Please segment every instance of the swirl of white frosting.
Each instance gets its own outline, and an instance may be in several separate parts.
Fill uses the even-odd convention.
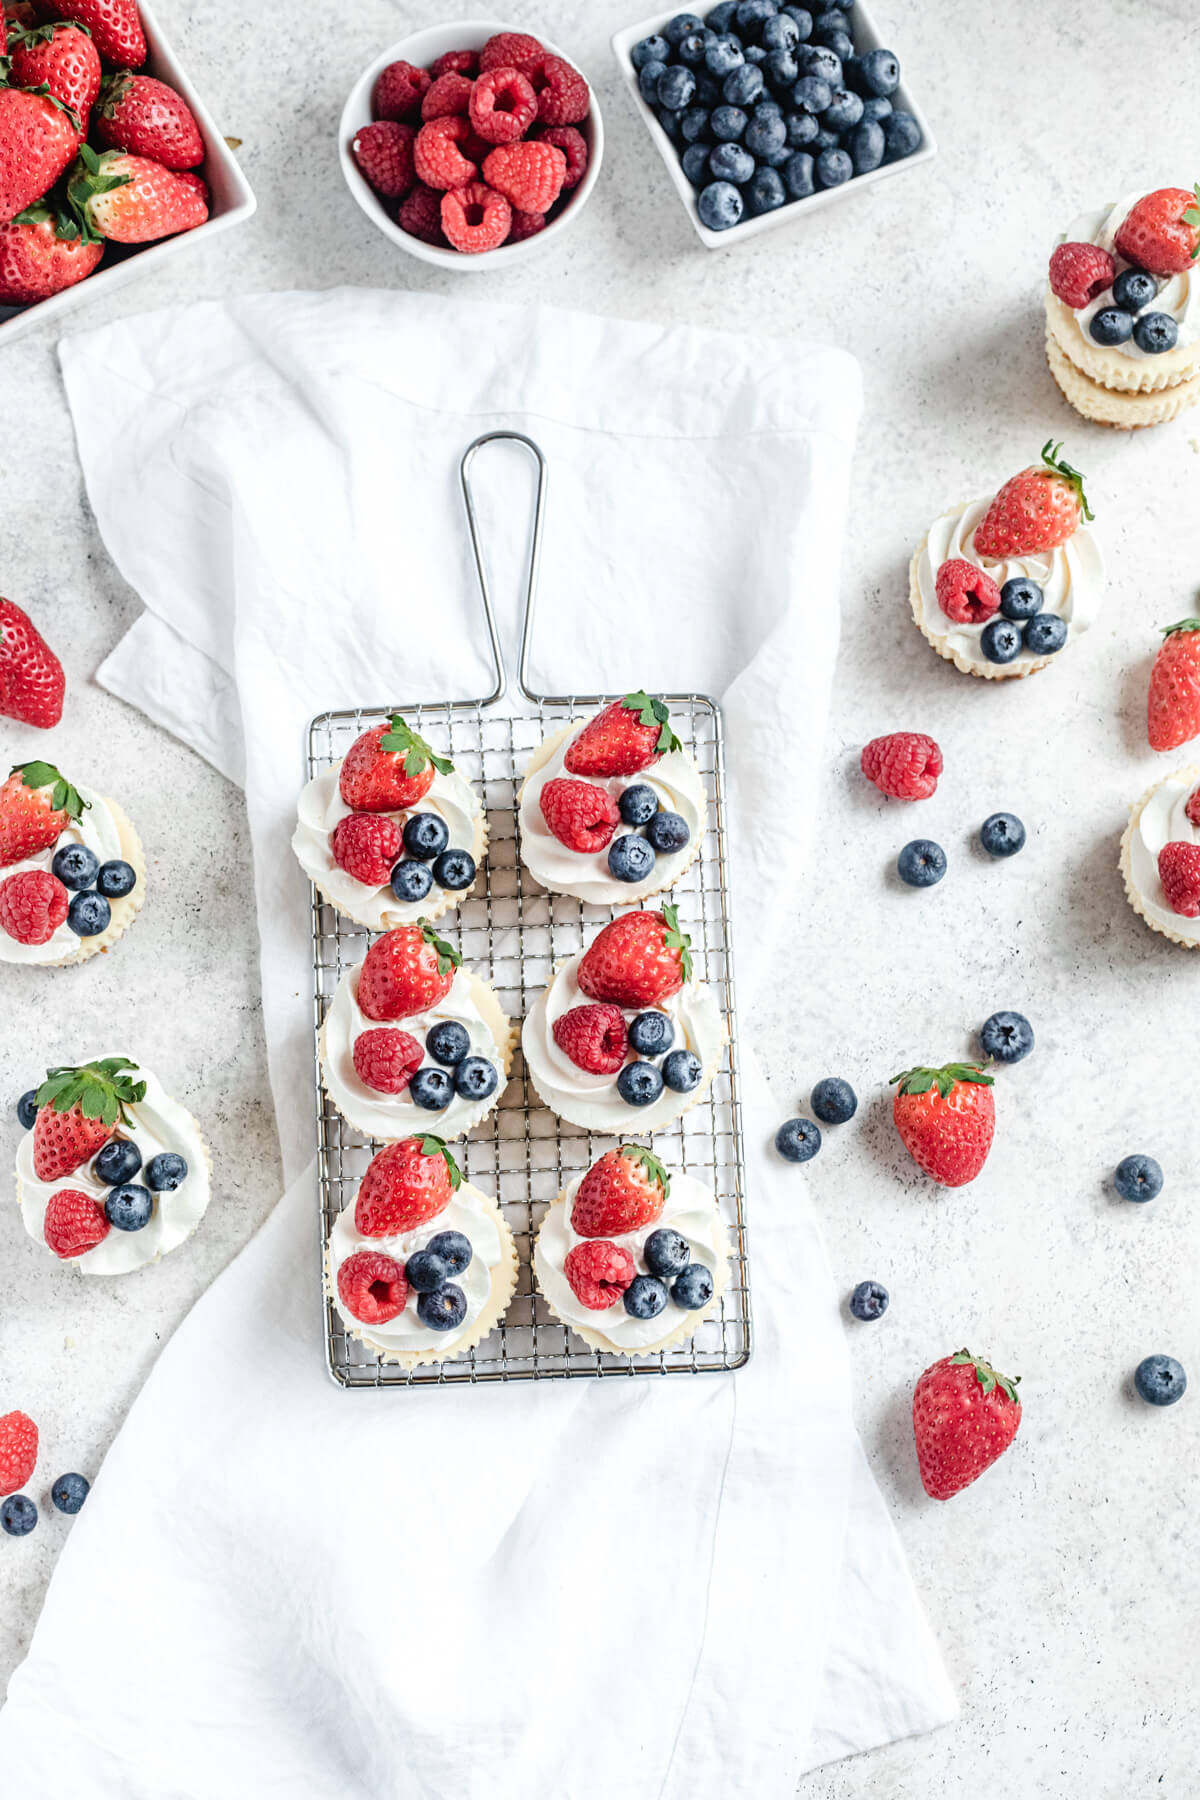
[[[1132,337],[1121,344],[1097,346],[1088,328],[1095,313],[1113,305],[1112,288],[1107,288],[1081,309],[1064,308],[1072,315],[1077,330],[1091,351],[1102,350],[1127,358],[1163,365],[1165,358],[1189,347],[1200,337],[1200,264],[1193,270],[1158,278],[1160,288],[1155,298],[1145,310],[1166,313],[1176,321],[1179,336],[1173,351],[1157,355],[1144,351]],[[1092,243],[1113,255],[1118,273],[1132,265],[1115,250],[1116,238],[1122,224],[1142,194],[1133,193],[1117,203],[1079,215],[1059,242]]]
[[[659,1098],[648,1107],[632,1107],[623,1100],[617,1088],[617,1074],[592,1074],[576,1066],[554,1040],[553,1023],[573,1007],[595,1004],[578,986],[582,953],[559,964],[550,984],[538,998],[522,1026],[522,1048],[530,1076],[544,1103],[561,1118],[591,1131],[617,1135],[635,1129],[640,1135],[660,1129],[685,1111],[711,1079],[726,1038],[718,1002],[706,985],[696,980],[651,1008],[621,1009],[627,1023],[647,1009],[666,1013],[675,1027],[671,1050],[690,1049],[699,1057],[703,1072],[700,1088],[682,1094],[665,1086]]]
[[[1193,768],[1166,777],[1143,804],[1138,822],[1132,829],[1129,846],[1129,873],[1147,919],[1175,936],[1200,943],[1200,918],[1190,918],[1175,912],[1167,900],[1158,871],[1158,855],[1168,842],[1200,843],[1200,831],[1186,815],[1186,805],[1199,784]]]
[[[198,1127],[186,1109],[170,1098],[152,1073],[140,1066],[129,1078],[146,1081],[146,1098],[126,1108],[131,1124],[118,1126],[115,1136],[131,1139],[142,1153],[142,1170],[132,1178],[134,1184],[144,1185],[144,1169],[154,1155],[169,1151],[183,1155],[189,1172],[177,1189],[153,1194],[153,1211],[149,1223],[139,1232],[125,1232],[112,1227],[99,1243],[79,1257],[64,1260],[84,1274],[102,1276],[120,1275],[147,1265],[181,1245],[196,1228],[210,1203],[211,1181],[208,1155]],[[71,1173],[45,1183],[34,1172],[32,1130],[23,1135],[17,1151],[16,1170],[21,1213],[28,1234],[45,1248],[44,1219],[52,1193],[68,1189],[83,1192],[102,1205],[111,1189],[98,1181],[92,1173],[92,1159]]]
[[[699,1321],[699,1314],[680,1307],[670,1297],[664,1311],[650,1319],[633,1318],[620,1300],[605,1310],[588,1309],[576,1296],[563,1270],[566,1256],[576,1244],[586,1241],[575,1233],[570,1222],[575,1195],[583,1178],[582,1173],[566,1188],[564,1202],[551,1205],[537,1236],[534,1252],[534,1266],[540,1291],[563,1323],[599,1332],[630,1354],[661,1341],[687,1317]],[[669,1226],[686,1238],[692,1261],[701,1263],[713,1273],[719,1289],[718,1262],[725,1254],[725,1233],[718,1217],[712,1192],[690,1176],[671,1174],[669,1195],[660,1218],[641,1229],[608,1239],[631,1253],[638,1274],[649,1274],[643,1247],[652,1231]]]
[[[83,844],[96,855],[100,863],[123,859],[120,832],[106,799],[78,783],[77,790],[85,805],[80,820],[69,822],[54,844],[34,857],[0,868],[0,881],[29,870],[50,870],[53,859],[59,849],[73,843]],[[0,961],[36,965],[59,964],[79,951],[81,940],[65,921],[44,944],[22,944],[0,929]]]
[[[937,602],[936,573],[943,562],[960,557],[984,569],[1001,588],[1008,580],[1023,577],[1035,581],[1044,591],[1044,610],[1062,617],[1068,626],[1068,643],[1094,624],[1104,592],[1104,564],[1092,529],[1082,523],[1065,543],[1052,550],[996,560],[980,556],[974,549],[974,534],[995,495],[987,495],[945,513],[932,524],[916,563],[921,628],[968,660],[993,669],[979,644],[985,624],[958,623],[949,619]],[[1015,674],[1045,660],[1024,649],[1002,671]]]

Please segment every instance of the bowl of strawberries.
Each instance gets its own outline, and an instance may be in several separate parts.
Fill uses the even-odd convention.
[[[53,317],[101,284],[107,288],[179,249],[185,241],[215,233],[251,216],[256,202],[235,158],[159,30],[150,8],[136,0],[2,0],[8,75],[0,90],[0,347],[33,324]]]
[[[579,216],[598,179],[603,153],[603,126],[594,95],[582,74],[555,44],[497,21],[471,20],[432,27],[406,37],[376,57],[356,81],[342,114],[339,149],[346,184],[367,216],[397,246],[427,263],[471,271],[508,264],[561,236]]]

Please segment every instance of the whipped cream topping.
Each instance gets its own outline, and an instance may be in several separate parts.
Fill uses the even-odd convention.
[[[550,1206],[535,1242],[534,1263],[538,1284],[546,1300],[563,1323],[601,1333],[631,1355],[670,1336],[685,1317],[700,1323],[700,1313],[681,1308],[670,1296],[665,1310],[650,1320],[631,1317],[621,1300],[603,1311],[588,1308],[577,1298],[564,1272],[565,1258],[575,1245],[586,1240],[576,1234],[570,1222],[574,1198],[583,1179],[582,1173],[566,1188],[564,1201]],[[712,1192],[690,1176],[671,1173],[669,1195],[660,1218],[640,1230],[608,1239],[631,1253],[639,1275],[650,1273],[644,1254],[645,1241],[654,1230],[670,1226],[687,1240],[692,1261],[703,1263],[714,1275],[718,1289],[722,1285],[717,1266],[726,1258],[725,1231],[719,1219]]]
[[[574,1007],[595,1004],[577,984],[581,953],[557,965],[553,979],[529,1012],[522,1029],[522,1049],[532,1080],[544,1103],[559,1116],[588,1130],[618,1135],[635,1129],[641,1135],[663,1127],[685,1111],[710,1079],[726,1038],[717,999],[704,984],[695,979],[673,996],[646,1008],[622,1009],[627,1024],[642,1011],[655,1010],[670,1016],[676,1032],[670,1050],[690,1049],[698,1056],[704,1072],[700,1087],[683,1094],[665,1086],[659,1098],[648,1107],[629,1106],[617,1091],[617,1074],[592,1074],[576,1066],[553,1039],[554,1021]],[[632,1050],[628,1060],[637,1060]]]
[[[292,841],[292,849],[306,874],[339,910],[347,911],[374,931],[385,931],[429,915],[434,895],[412,903],[399,900],[389,885],[374,889],[352,876],[333,861],[330,839],[334,828],[354,810],[346,806],[339,793],[340,764],[307,783],[298,800],[298,822]],[[472,787],[456,770],[447,775],[436,772],[430,789],[414,809],[379,815],[392,818],[402,828],[413,811],[438,813],[449,829],[451,848],[468,850],[478,858],[481,805]]]
[[[1147,919],[1176,936],[1192,942],[1200,942],[1200,918],[1190,918],[1175,912],[1167,900],[1158,872],[1158,855],[1168,842],[1200,843],[1200,830],[1188,819],[1185,808],[1200,782],[1200,773],[1194,767],[1171,774],[1152,792],[1144,804],[1138,822],[1132,829],[1129,844],[1129,873]]]
[[[361,966],[347,972],[339,983],[325,1020],[323,1067],[327,1091],[341,1115],[366,1135],[380,1140],[395,1140],[427,1131],[444,1138],[456,1138],[470,1131],[499,1102],[505,1083],[503,1046],[497,1037],[503,1017],[493,991],[464,969],[459,969],[446,996],[427,1012],[393,1021],[369,1020],[357,1003]],[[415,1104],[407,1088],[397,1095],[383,1094],[363,1084],[354,1067],[353,1054],[355,1040],[366,1031],[397,1028],[423,1044],[434,1025],[453,1020],[464,1026],[470,1038],[469,1055],[484,1057],[497,1068],[497,1088],[483,1101],[466,1099],[455,1092],[444,1111],[430,1111]],[[426,1050],[422,1066],[439,1066]]]
[[[1104,350],[1131,360],[1161,364],[1169,356],[1195,343],[1200,333],[1200,264],[1192,271],[1158,278],[1159,293],[1145,310],[1166,313],[1178,323],[1178,339],[1174,351],[1156,355],[1144,351],[1132,338],[1118,345],[1097,345],[1088,328],[1096,313],[1113,304],[1111,288],[1106,289],[1087,306],[1077,311],[1064,305],[1064,310],[1072,316],[1077,330],[1091,351]],[[1094,243],[1113,256],[1118,273],[1132,265],[1115,250],[1116,235],[1133,206],[1145,195],[1135,192],[1118,202],[1080,215],[1057,242]]]
[[[670,751],[650,767],[633,775],[608,778],[573,776],[564,767],[571,744],[590,720],[574,720],[546,762],[526,778],[519,810],[521,859],[541,886],[595,904],[623,904],[668,888],[695,852],[697,838],[703,830],[707,804],[703,782],[691,758],[682,750]],[[616,802],[628,787],[648,784],[656,793],[662,810],[678,813],[688,825],[689,841],[679,852],[658,855],[653,871],[639,883],[618,882],[608,870],[608,846],[596,853],[575,852],[553,836],[541,812],[540,795],[547,782],[561,777],[587,781],[607,792]],[[621,823],[614,832],[614,838],[636,830]]]
[[[131,1139],[142,1153],[143,1167],[132,1179],[134,1185],[145,1185],[144,1169],[153,1156],[169,1150],[183,1156],[189,1171],[177,1190],[155,1193],[152,1217],[143,1229],[134,1233],[111,1228],[103,1240],[81,1256],[62,1260],[87,1275],[108,1276],[125,1274],[159,1259],[183,1243],[197,1227],[210,1202],[211,1180],[207,1152],[195,1122],[183,1107],[169,1097],[152,1073],[141,1066],[129,1076],[146,1082],[146,1097],[125,1109],[132,1123],[117,1126],[114,1136]],[[97,1180],[91,1171],[94,1159],[52,1182],[43,1182],[34,1172],[32,1130],[24,1134],[18,1148],[16,1166],[21,1212],[27,1232],[52,1256],[44,1240],[44,1218],[52,1194],[60,1190],[81,1191],[102,1205],[111,1189]]]
[[[29,870],[50,870],[53,859],[59,849],[74,843],[83,844],[96,855],[100,863],[124,859],[119,828],[106,799],[81,784],[75,784],[85,806],[81,819],[71,822],[52,845],[35,857],[0,867],[0,881]],[[65,921],[44,944],[22,944],[0,928],[0,961],[38,965],[56,965],[79,953],[82,941]],[[110,902],[115,916],[124,901]]]
[[[382,1238],[362,1236],[356,1229],[353,1205],[340,1212],[333,1225],[328,1245],[333,1302],[349,1327],[386,1353],[420,1353],[436,1348],[443,1357],[451,1354],[471,1333],[490,1296],[493,1271],[500,1265],[505,1253],[491,1200],[464,1180],[441,1213],[412,1231]],[[421,1322],[417,1310],[418,1294],[410,1289],[403,1309],[392,1321],[366,1324],[345,1310],[337,1290],[337,1272],[350,1255],[366,1249],[387,1255],[403,1268],[410,1256],[427,1246],[434,1236],[449,1229],[460,1232],[470,1240],[474,1256],[465,1271],[450,1278],[464,1293],[468,1307],[462,1323],[449,1333],[432,1329]]]
[[[920,626],[972,664],[1004,674],[1018,674],[1045,660],[1024,649],[1009,664],[991,665],[979,644],[985,624],[957,623],[949,619],[936,600],[937,569],[947,560],[962,558],[985,570],[1001,589],[1008,580],[1023,577],[1036,581],[1044,593],[1044,610],[1062,617],[1068,626],[1068,644],[1096,621],[1104,591],[1104,565],[1094,534],[1086,524],[1081,524],[1066,543],[1052,550],[999,560],[984,558],[974,550],[974,534],[995,496],[989,494],[945,513],[935,521],[918,556],[916,574]]]

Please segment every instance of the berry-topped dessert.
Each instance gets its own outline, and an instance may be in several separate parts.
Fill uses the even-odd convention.
[[[434,921],[465,898],[472,889],[486,844],[486,822],[478,797],[450,760],[441,756],[398,714],[361,734],[342,762],[309,782],[302,792],[292,848],[310,880],[337,911],[376,932],[423,919]]]
[[[1134,195],[1078,217],[1052,252],[1045,300],[1047,356],[1053,377],[1069,403],[1087,420],[1129,430],[1170,420],[1200,400],[1200,190],[1169,187]]]
[[[521,861],[545,888],[597,904],[622,904],[662,892],[679,879],[697,853],[705,826],[706,796],[698,770],[673,730],[667,704],[640,691],[627,694],[590,719],[570,721],[541,745],[526,771],[519,799]]]
[[[954,507],[936,520],[915,553],[910,570],[910,601],[916,625],[939,654],[967,674],[989,679],[1024,677],[1047,666],[1059,652],[1095,622],[1104,590],[1104,570],[1081,474],[1061,457],[1062,446],[1046,442],[1039,461],[1008,480],[997,493]]]
[[[1184,947],[1200,948],[1200,765],[1183,766],[1155,783],[1132,808],[1130,820],[1122,839],[1120,864],[1129,903],[1151,928]]]
[[[339,1214],[331,1230],[326,1261],[328,1291],[350,1334],[374,1349],[381,1358],[409,1368],[458,1356],[475,1347],[500,1321],[516,1288],[518,1265],[514,1239],[496,1201],[467,1182],[440,1137],[417,1135],[389,1145],[370,1162],[353,1205]]]
[[[463,967],[461,955],[425,922],[396,928],[373,943],[362,965],[342,976],[320,1032],[323,1083],[338,1111],[363,1134],[382,1140],[398,1139],[431,1126],[445,1139],[466,1134],[497,1105],[510,1072],[514,1032],[490,983]]]
[[[15,767],[0,788],[0,960],[56,967],[78,964],[115,943],[140,910],[144,896],[144,862],[141,844],[131,823],[116,802],[66,778],[52,763],[38,760]]]
[[[534,1265],[538,1286],[555,1316],[595,1349],[630,1356],[653,1355],[690,1336],[719,1307],[728,1279],[729,1239],[710,1190],[688,1175],[670,1174],[647,1148],[626,1144],[608,1152],[568,1186],[547,1211],[535,1242]]]
[[[601,929],[587,950],[559,964],[547,989],[538,997],[522,1028],[522,1047],[529,1076],[543,1103],[562,1119],[594,1132],[653,1131],[671,1122],[702,1097],[712,1081],[727,1035],[716,998],[694,972],[688,935],[680,929],[676,907],[667,906],[661,911],[635,911],[621,915]]]
[[[126,1273],[159,1259],[189,1238],[206,1211],[210,1196],[210,1160],[196,1120],[164,1091],[152,1073],[120,1055],[49,1070],[44,1084],[22,1096],[17,1111],[25,1132],[17,1151],[17,1197],[28,1234],[85,1274],[105,1276]]]

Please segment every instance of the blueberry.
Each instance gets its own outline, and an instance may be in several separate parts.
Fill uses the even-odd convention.
[[[886,98],[878,96],[869,96],[864,99],[863,106],[863,120],[881,123],[891,114],[893,110],[891,101]]]
[[[760,159],[785,147],[787,135],[786,125],[781,112],[772,112],[763,117],[756,116],[750,120],[744,138],[745,148]],[[680,849],[690,834],[678,814],[661,811],[652,822],[647,833],[656,849],[662,850],[666,847],[659,843],[654,835],[655,827],[661,827],[662,821],[677,821],[683,828],[685,835],[681,844],[673,846]]]
[[[721,83],[706,70],[702,69],[696,72],[696,89],[694,99],[695,105],[710,111],[721,103]]]
[[[424,899],[432,891],[434,876],[428,863],[416,860],[402,859],[394,865],[391,876],[391,891],[402,902],[414,904]]]
[[[681,144],[685,141],[683,135],[683,112],[659,106],[656,110],[656,115],[663,129],[674,143]]]
[[[701,222],[711,231],[721,231],[736,226],[744,215],[744,202],[738,187],[726,181],[714,181],[700,191],[697,201],[697,208]]]
[[[920,125],[912,114],[902,110],[894,111],[882,121],[886,147],[886,160],[893,163],[914,153],[921,146],[922,136]]]
[[[413,1103],[428,1111],[442,1111],[449,1104],[454,1092],[454,1081],[442,1068],[420,1067],[411,1078],[408,1091]]]
[[[684,1310],[701,1310],[712,1300],[715,1285],[712,1273],[703,1263],[690,1262],[672,1284],[671,1295],[677,1305]]]
[[[717,33],[725,33],[732,27],[735,21],[739,0],[720,0],[705,17],[705,25]]]
[[[405,1277],[410,1287],[418,1294],[435,1293],[447,1282],[452,1272],[448,1262],[429,1246],[413,1253],[405,1263]]]
[[[626,1312],[633,1318],[647,1320],[655,1318],[665,1310],[668,1302],[668,1293],[664,1282],[651,1275],[637,1275],[623,1294],[623,1301]]]
[[[682,1234],[672,1228],[660,1227],[649,1234],[643,1247],[644,1258],[652,1274],[668,1279],[680,1273],[690,1263],[690,1251],[687,1241]]]
[[[662,1068],[663,1079],[668,1087],[679,1093],[690,1093],[699,1085],[703,1073],[701,1061],[695,1053],[686,1049],[679,1049],[671,1052],[665,1059]]]
[[[834,88],[830,105],[822,115],[823,124],[828,128],[840,132],[846,131],[859,124],[863,114],[863,99],[858,95],[843,86]]]
[[[854,1289],[850,1299],[850,1310],[854,1317],[865,1322],[873,1321],[881,1317],[888,1307],[890,1298],[888,1290],[879,1283],[872,1280],[866,1280],[859,1283]]]
[[[776,1148],[785,1159],[797,1163],[806,1162],[816,1155],[821,1146],[821,1133],[817,1125],[805,1118],[794,1118],[787,1121],[778,1129],[775,1139]]]
[[[476,877],[476,863],[470,853],[461,849],[451,849],[442,853],[433,863],[433,876],[439,886],[446,890],[460,891],[470,887]]]
[[[944,850],[933,841],[918,839],[905,845],[898,856],[897,869],[901,879],[908,885],[919,888],[935,885],[944,877],[947,867],[947,860]]]
[[[792,94],[793,105],[798,112],[813,114],[822,114],[832,102],[833,89],[830,84],[817,76],[805,75],[797,82]]]
[[[867,94],[889,98],[898,88],[900,80],[900,64],[894,53],[884,48],[879,48],[869,52],[857,61],[858,82]]]
[[[721,143],[716,146],[710,155],[710,168],[714,176],[719,180],[741,185],[749,181],[754,173],[756,165],[754,158],[739,144]],[[635,854],[641,855],[646,848],[652,850],[643,839],[617,839],[610,850],[610,868],[614,851],[621,842],[637,843],[643,848]],[[628,876],[622,879],[641,879],[646,870],[642,870],[640,874]]]
[[[786,114],[787,142],[790,150],[798,150],[811,143],[820,129],[817,119],[811,114],[793,111]],[[811,192],[811,168],[809,174],[809,184],[806,192]],[[785,184],[788,179],[785,172]]]
[[[791,19],[796,25],[801,43],[807,41],[811,36],[813,28],[813,18],[810,11],[798,5],[790,4],[781,8],[781,13]]]
[[[745,66],[745,57],[740,44],[734,40],[723,36],[707,47],[705,58],[705,68],[714,77],[723,82],[736,70]]]
[[[811,1097],[811,1107],[817,1119],[824,1123],[835,1124],[847,1122],[857,1111],[857,1096],[848,1082],[841,1078],[824,1078],[815,1085]]]
[[[654,62],[666,64],[671,48],[662,36],[654,34],[636,43],[630,53],[630,58],[635,70],[640,71],[647,63]]]
[[[656,95],[658,104],[672,110],[681,110],[691,103],[695,89],[695,79],[690,69],[681,65],[669,66],[660,78]]]
[[[721,105],[714,110],[711,116],[712,133],[719,142],[735,142],[740,140],[747,126],[747,115],[742,109],[725,105]],[[653,791],[647,787],[640,785],[634,788],[626,790],[626,794],[649,794]],[[619,803],[623,818],[633,824],[642,824],[647,821],[641,818],[631,819],[626,816],[623,804]],[[657,796],[653,811],[658,807]],[[648,811],[646,818],[653,816]]]
[[[130,1140],[122,1138],[113,1138],[100,1149],[95,1158],[92,1170],[95,1179],[104,1186],[120,1186],[131,1181],[142,1167],[143,1157],[137,1145]]]
[[[884,129],[878,122],[864,118],[852,131],[849,141],[849,151],[855,173],[861,175],[872,171],[882,164],[886,147]]]
[[[794,199],[808,198],[814,191],[814,164],[812,156],[805,151],[799,150],[791,155],[783,166],[782,174],[784,183],[790,196]]]
[[[37,1101],[37,1089],[26,1091],[17,1102],[17,1112],[18,1120],[24,1129],[31,1130],[36,1120],[38,1110]]]
[[[72,843],[64,846],[55,853],[51,866],[51,872],[67,889],[82,892],[94,885],[99,869],[99,861],[95,854],[83,844]]]
[[[980,637],[980,646],[985,657],[996,664],[1008,664],[1019,654],[1023,644],[1022,631],[1016,623],[1001,616],[990,620],[984,627]]]
[[[496,1066],[486,1058],[475,1056],[468,1056],[458,1063],[454,1078],[456,1092],[465,1099],[475,1101],[484,1100],[496,1091],[499,1078]]]
[[[761,69],[765,64],[769,53],[760,44],[747,44],[744,48],[744,55],[747,64],[756,66]]]
[[[979,836],[982,847],[991,856],[1001,858],[1013,856],[1022,850],[1026,841],[1026,830],[1021,820],[1015,815],[1005,812],[998,812],[987,817],[980,828]]]
[[[101,895],[93,891],[76,893],[68,905],[67,922],[71,930],[80,937],[91,937],[99,935],[108,928],[111,918],[111,909],[108,901]]]
[[[656,59],[644,63],[638,73],[638,89],[643,99],[649,104],[654,105],[657,99],[658,84],[661,77],[666,71],[666,64]]]
[[[51,1489],[51,1501],[59,1511],[68,1515],[75,1515],[81,1510],[90,1490],[90,1483],[79,1473],[71,1472],[60,1476],[54,1482]]]
[[[800,29],[796,20],[785,13],[780,13],[764,22],[760,36],[761,43],[770,52],[789,52],[795,49],[801,41]]]
[[[1152,1157],[1143,1153],[1136,1153],[1124,1158],[1115,1171],[1114,1184],[1120,1196],[1125,1200],[1140,1203],[1155,1199],[1163,1187],[1163,1174],[1160,1164]]]
[[[1114,305],[1132,314],[1140,313],[1157,296],[1158,282],[1151,273],[1135,268],[1127,268],[1117,275],[1111,285]]]
[[[632,883],[643,881],[653,873],[656,861],[655,852],[647,838],[632,834],[615,838],[609,849],[607,861],[610,874],[618,881]],[[736,151],[736,146],[719,146],[721,150]]]
[[[429,1055],[437,1062],[448,1067],[455,1067],[467,1056],[470,1049],[470,1038],[467,1029],[458,1021],[442,1021],[432,1026],[426,1035],[425,1044]]]
[[[651,1104],[657,1100],[663,1091],[663,1075],[652,1063],[645,1061],[636,1061],[625,1066],[618,1076],[616,1085],[619,1095],[628,1106],[641,1107]]]
[[[843,67],[843,81],[845,78],[845,66],[852,59],[854,51],[853,41],[849,33],[838,30],[830,30],[822,40],[823,47],[827,48],[837,56]]]
[[[35,1528],[38,1520],[37,1510],[33,1502],[26,1496],[18,1493],[9,1495],[0,1505],[0,1525],[7,1534],[16,1537],[25,1536]]]
[[[812,141],[812,152],[815,158],[827,150],[840,148],[839,137],[837,133],[818,123],[818,130]]]
[[[792,53],[786,50],[773,50],[768,53],[763,66],[764,74],[769,85],[782,93],[785,98],[790,97],[790,92],[799,76],[799,68]]]
[[[682,156],[681,163],[685,176],[696,187],[703,185],[709,178],[708,162],[710,147],[706,142],[691,143]]]
[[[736,15],[737,29],[743,33],[758,33],[769,19],[775,16],[779,10],[777,0],[741,0]]]
[[[710,126],[711,114],[706,108],[694,106],[687,109],[682,116],[680,127],[682,137],[690,146],[710,136]]]
[[[985,1021],[980,1034],[982,1048],[987,1056],[1000,1063],[1012,1064],[1024,1059],[1035,1048],[1034,1030],[1026,1017],[1014,1011],[1002,1010],[993,1014]]]
[[[467,1308],[466,1297],[461,1288],[453,1283],[447,1283],[434,1293],[419,1294],[417,1305],[418,1317],[428,1327],[437,1331],[450,1331],[461,1325],[466,1316]]]
[[[1057,615],[1047,612],[1042,612],[1026,621],[1023,629],[1024,645],[1033,655],[1042,656],[1056,654],[1067,643],[1068,631],[1067,622]]]
[[[833,188],[842,185],[854,175],[854,167],[850,154],[839,148],[824,148],[816,159],[815,172],[818,186],[823,189]]]
[[[1043,608],[1044,594],[1039,584],[1024,576],[1007,580],[1001,589],[1000,609],[1003,616],[1011,620],[1023,621],[1034,616]]]
[[[137,873],[130,864],[119,859],[106,862],[100,866],[96,880],[96,886],[99,893],[110,900],[124,897],[132,892],[137,882]]]
[[[1174,1358],[1159,1353],[1143,1359],[1135,1371],[1134,1380],[1137,1393],[1147,1403],[1157,1406],[1169,1406],[1181,1399],[1187,1387],[1187,1377],[1183,1366]]]
[[[153,1214],[153,1196],[147,1188],[141,1185],[127,1184],[112,1189],[106,1197],[104,1209],[110,1225],[115,1229],[126,1232],[135,1232],[146,1228]]]
[[[173,1152],[160,1152],[151,1158],[145,1169],[145,1175],[148,1186],[154,1191],[175,1191],[188,1176],[188,1165],[183,1156]]]
[[[1133,333],[1133,320],[1130,314],[1116,307],[1106,307],[1094,314],[1089,324],[1089,331],[1094,341],[1103,346],[1115,346],[1128,341]]]
[[[850,32],[850,21],[847,13],[837,8],[824,8],[814,18],[813,36],[815,41],[823,43],[830,32],[834,30]]]
[[[820,78],[833,90],[843,84],[843,66],[841,58],[826,47],[810,43],[800,47],[795,56],[803,76]]]
[[[763,92],[765,82],[761,68],[749,64],[734,70],[725,80],[721,91],[726,103],[743,108],[756,102]]]
[[[1159,311],[1145,312],[1135,320],[1133,328],[1133,340],[1146,354],[1153,355],[1162,354],[1175,348],[1178,338],[1178,327],[1174,318],[1169,314]]]
[[[693,70],[703,64],[707,49],[716,39],[716,33],[706,27],[698,32],[693,32],[678,45],[678,55],[682,64]]]
[[[449,829],[444,819],[434,812],[418,812],[408,817],[403,830],[403,845],[408,856],[423,861],[430,861],[447,849],[449,842]]]
[[[704,21],[695,14],[685,12],[677,15],[663,28],[662,35],[670,46],[678,47],[685,38],[696,32],[704,29]]]
[[[447,1230],[435,1234],[426,1248],[441,1259],[452,1275],[462,1274],[472,1261],[473,1251],[470,1240],[462,1232]]]
[[[674,1027],[670,1018],[663,1013],[648,1011],[637,1015],[628,1027],[628,1042],[639,1057],[654,1057],[665,1053],[674,1041]]]
[[[657,813],[649,822],[645,830],[646,839],[657,853],[662,855],[677,854],[685,848],[691,839],[690,827],[680,814],[664,810]],[[784,199],[782,185],[773,170],[760,170],[755,178],[756,183],[761,175],[771,174],[779,188],[779,198],[771,202],[771,206],[782,204]],[[770,206],[763,206],[757,210],[770,210]]]

